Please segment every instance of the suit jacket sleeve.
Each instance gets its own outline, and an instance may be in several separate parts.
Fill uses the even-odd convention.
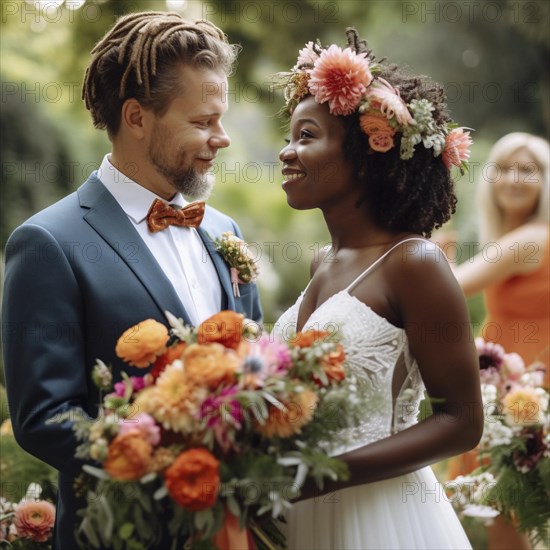
[[[6,269],[4,290],[2,331],[6,380],[10,412],[16,439],[24,449],[63,472],[72,475],[78,474],[82,464],[73,458],[77,443],[70,421],[47,424],[47,421],[66,411],[87,415],[94,414],[94,403],[90,403],[90,393],[89,365],[85,365],[82,302],[77,281],[63,248],[46,229],[35,225],[24,225],[15,231],[6,246]]]

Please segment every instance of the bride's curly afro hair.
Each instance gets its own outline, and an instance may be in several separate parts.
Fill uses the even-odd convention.
[[[392,231],[418,233],[429,237],[432,231],[442,226],[455,212],[457,200],[454,190],[454,184],[441,156],[434,157],[432,149],[426,149],[421,143],[416,145],[413,157],[408,160],[400,160],[400,133],[395,136],[395,147],[384,153],[375,152],[370,149],[367,136],[360,128],[358,112],[341,118],[346,127],[346,137],[343,145],[345,154],[353,166],[357,179],[364,185],[364,194],[361,201],[367,204],[375,221],[379,226]],[[398,89],[402,98],[407,104],[414,99],[426,99],[434,106],[433,116],[437,125],[450,121],[446,105],[446,95],[443,87],[424,76],[410,75],[396,65],[386,65],[380,61],[382,72],[377,74]],[[366,52],[373,59],[365,41],[360,41],[355,29],[347,29],[349,45],[359,53]]]

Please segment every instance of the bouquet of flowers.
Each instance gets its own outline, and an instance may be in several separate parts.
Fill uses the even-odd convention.
[[[338,444],[338,434],[360,414],[353,381],[344,371],[345,352],[334,334],[313,330],[297,334],[287,343],[276,340],[272,335],[260,335],[257,326],[236,312],[222,311],[193,329],[167,313],[171,329],[149,318],[123,333],[116,346],[116,354],[132,366],[152,369],[142,377],[126,377],[103,397],[100,416],[94,421],[79,419],[73,424],[80,442],[76,457],[98,465],[85,464],[79,487],[87,493],[87,507],[79,512],[82,518],[78,534],[81,547],[146,548],[159,547],[160,541],[186,541],[186,548],[279,548],[285,545],[276,521],[290,505],[309,476],[321,487],[324,478],[346,479],[348,469],[342,461],[329,457],[329,444]],[[93,381],[105,392],[111,389],[111,373],[99,359],[94,369]]]
[[[51,548],[51,536],[55,521],[55,506],[49,501],[39,499],[43,489],[37,483],[31,483],[28,488],[25,497],[18,503],[9,502],[6,498],[0,496],[0,548],[9,548],[15,550],[35,550]]]
[[[480,363],[480,374],[485,415],[484,430],[479,446],[479,461],[481,465],[469,476],[460,476],[448,484],[447,488],[453,501],[464,515],[488,520],[502,513],[518,524],[518,529],[528,534],[534,544],[539,541],[548,540],[550,512],[550,472],[549,393],[542,388],[543,374],[535,365],[526,367],[521,357],[515,353],[506,353],[502,346],[476,338],[476,342]]]

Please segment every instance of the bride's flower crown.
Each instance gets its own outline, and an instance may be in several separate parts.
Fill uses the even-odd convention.
[[[415,146],[420,143],[427,149],[432,148],[434,157],[441,155],[448,170],[454,165],[462,171],[467,168],[467,161],[470,155],[469,147],[472,143],[469,132],[452,122],[437,124],[432,115],[434,105],[426,99],[414,99],[407,105],[400,96],[399,90],[378,75],[382,72],[382,67],[369,56],[369,52],[358,53],[349,46],[343,49],[334,44],[325,48],[318,42],[310,41],[300,50],[296,65],[289,72],[277,73],[284,89],[285,106],[281,111],[289,117],[300,101],[310,94],[317,103],[328,103],[331,115],[348,115],[358,112],[361,129],[369,137],[369,145],[373,151],[384,153],[395,147],[394,136],[401,133],[400,159],[405,160],[413,158]]]

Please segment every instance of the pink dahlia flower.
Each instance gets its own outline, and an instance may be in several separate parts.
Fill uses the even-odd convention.
[[[17,507],[14,518],[14,523],[19,537],[26,537],[38,542],[44,542],[48,540],[54,525],[55,519],[55,507],[50,503],[46,501],[39,501],[30,500],[20,503]]]
[[[343,50],[335,44],[323,51],[315,63],[314,68],[307,71],[310,75],[309,90],[319,104],[328,102],[331,114],[336,115],[349,115],[355,111],[373,78],[369,68],[367,53],[357,54],[348,48]]]
[[[300,50],[296,65],[293,68],[293,70],[297,70],[305,65],[312,65],[316,62],[320,55],[315,51],[314,46],[314,42],[310,41]]]
[[[462,162],[468,160],[470,156],[469,146],[473,143],[469,132],[465,132],[463,128],[456,128],[446,135],[445,147],[442,153],[442,157],[446,167],[450,170],[453,165],[461,169]]]

